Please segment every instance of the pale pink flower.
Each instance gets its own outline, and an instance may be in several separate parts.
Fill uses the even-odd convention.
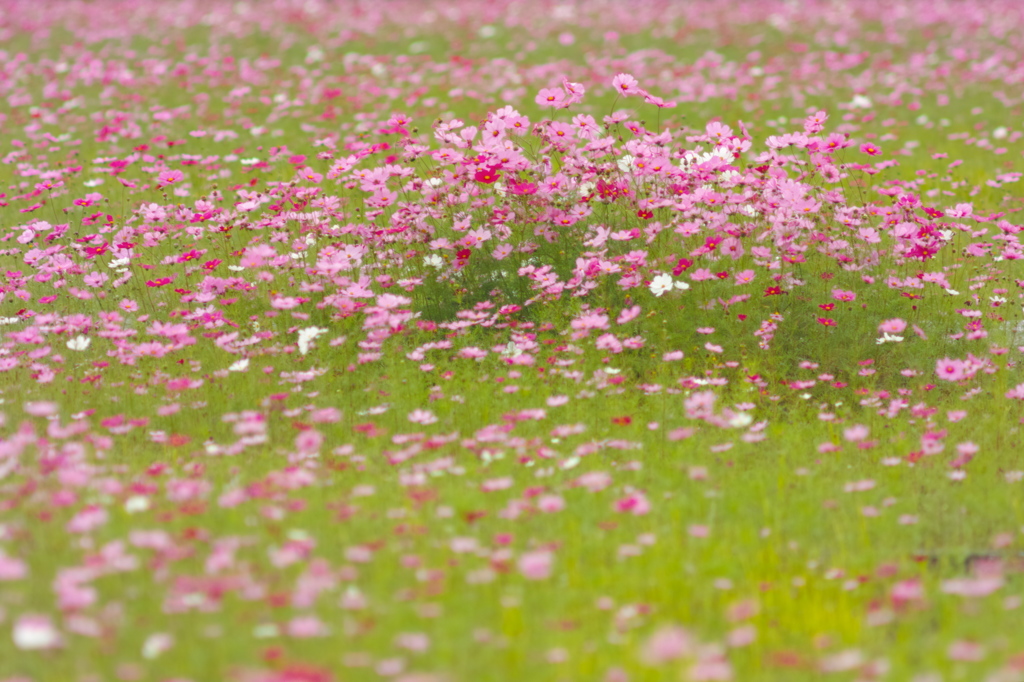
[[[520,571],[524,577],[530,580],[540,580],[547,579],[551,574],[553,566],[553,556],[551,552],[546,550],[526,552],[518,559],[518,566]]]
[[[18,580],[26,577],[28,574],[27,566],[24,561],[13,557],[8,557],[0,552],[0,582],[7,581]]]
[[[294,618],[288,622],[286,629],[287,634],[291,637],[296,638],[306,638],[326,636],[329,632],[327,627],[316,615],[301,615]]]
[[[667,626],[661,628],[649,637],[642,649],[641,657],[644,662],[650,665],[661,665],[683,657],[692,655],[696,642],[690,633],[682,627],[676,626]]]
[[[557,106],[561,104],[565,98],[565,92],[556,88],[543,88],[537,94],[534,101],[540,106]]]
[[[35,417],[48,417],[57,414],[59,407],[57,403],[49,401],[39,401],[35,402],[25,402],[24,407],[25,413]]]
[[[952,643],[949,647],[947,652],[950,659],[956,661],[965,661],[972,662],[981,660],[985,655],[985,650],[983,646],[977,643],[964,640],[959,640]]]
[[[690,667],[687,679],[693,682],[726,682],[733,679],[733,671],[730,663],[722,654],[714,653],[702,657]]]
[[[622,311],[616,320],[616,324],[624,324],[637,318],[641,312],[641,306],[635,305]]]
[[[89,505],[80,511],[67,523],[66,528],[67,532],[74,533],[87,533],[105,524],[108,519],[108,514],[105,509],[96,505]]]
[[[634,95],[640,93],[638,82],[632,75],[624,73],[620,73],[613,78],[612,85],[619,95]]]
[[[964,361],[948,358],[942,358],[937,361],[936,366],[936,372],[940,378],[949,381],[958,381],[964,378],[966,367]]]
[[[854,425],[843,430],[844,439],[850,442],[856,442],[861,441],[867,438],[869,434],[869,430],[867,426],[861,425]]]
[[[162,188],[176,183],[180,183],[185,177],[184,172],[177,170],[168,170],[160,173],[157,178],[158,186]]]
[[[421,409],[414,409],[407,417],[410,422],[418,424],[425,425],[436,423],[438,420],[436,416],[430,411]]]
[[[756,273],[752,270],[745,270],[738,272],[735,276],[735,284],[740,285],[752,282],[756,277]]]
[[[548,513],[560,511],[565,508],[565,502],[563,498],[557,495],[549,494],[539,498],[537,502],[537,508],[541,511]]]
[[[851,291],[847,291],[839,289],[833,289],[831,293],[834,299],[841,301],[847,302],[851,302],[855,300],[857,296],[855,292]]]
[[[904,320],[897,318],[893,318],[885,321],[879,325],[878,329],[879,333],[888,334],[900,334],[906,329],[907,324]]]
[[[925,591],[922,582],[918,579],[910,579],[895,583],[890,591],[890,597],[896,606],[904,605],[910,602],[915,602],[923,600],[925,595]]]
[[[757,630],[755,626],[751,625],[745,625],[734,629],[727,634],[726,638],[726,642],[730,647],[737,648],[749,645],[755,641],[757,634]]]

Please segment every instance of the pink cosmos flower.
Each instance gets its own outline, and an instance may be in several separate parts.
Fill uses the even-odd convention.
[[[831,293],[834,299],[841,301],[847,302],[851,302],[855,300],[857,296],[855,292],[851,291],[846,291],[839,289],[833,289]]]
[[[667,663],[676,659],[691,656],[697,643],[689,632],[679,626],[667,626],[658,630],[648,639],[643,648],[641,656],[645,663],[649,665],[659,665]]]
[[[947,358],[942,358],[936,362],[936,372],[940,378],[949,381],[958,381],[964,378],[966,367],[964,361]]]
[[[641,312],[640,306],[636,305],[623,310],[618,317],[616,321],[617,324],[624,324],[637,318]]]
[[[565,93],[561,90],[553,88],[544,88],[540,90],[535,98],[535,102],[541,106],[557,106],[561,104],[565,98]]]
[[[519,569],[523,576],[530,580],[543,580],[548,578],[551,574],[553,566],[553,557],[550,551],[542,550],[524,553],[519,559],[518,563]]]
[[[180,183],[184,178],[185,176],[183,172],[178,170],[171,170],[167,171],[164,171],[159,174],[157,179],[159,188],[165,187],[176,183]]]
[[[301,615],[294,618],[287,623],[286,630],[289,636],[295,638],[307,638],[325,636],[330,633],[327,626],[318,618],[314,615]]]
[[[539,498],[537,502],[537,507],[541,512],[551,513],[559,511],[565,508],[565,502],[563,498],[557,495],[544,495]]]
[[[640,93],[638,82],[631,74],[620,73],[613,78],[612,85],[615,90],[620,94],[625,95],[634,95]]]
[[[615,506],[616,511],[626,513],[630,513],[637,516],[647,514],[650,510],[650,505],[646,497],[641,493],[635,493],[616,501]]]
[[[713,141],[722,140],[731,136],[733,131],[730,127],[719,122],[709,122],[706,126],[706,133],[708,138]]]
[[[869,430],[867,426],[861,425],[855,425],[848,428],[844,429],[844,439],[850,442],[856,442],[861,441],[867,438],[869,434]]]
[[[8,557],[0,552],[0,582],[18,580],[23,578],[28,575],[27,565],[21,560],[13,557]]]
[[[956,218],[969,218],[973,213],[973,205],[970,203],[959,203],[954,208],[946,209],[945,214],[947,217]]]
[[[978,661],[985,657],[985,650],[983,646],[977,643],[964,640],[958,640],[950,645],[947,652],[950,659],[956,661]]]
[[[908,325],[904,320],[897,318],[885,320],[885,321],[879,325],[878,329],[880,333],[894,334],[898,334],[904,331]]]
[[[562,79],[562,86],[566,93],[566,98],[563,103],[563,107],[580,102],[585,94],[585,88],[582,84],[571,82],[564,78]]]
[[[424,425],[432,424],[438,421],[436,416],[432,412],[421,409],[414,409],[408,416],[408,420],[413,423]]]
[[[924,599],[925,591],[923,584],[919,579],[909,579],[894,584],[890,592],[890,596],[895,606],[899,607],[911,602],[918,602]]]
[[[735,283],[738,287],[738,285],[746,284],[751,282],[755,280],[756,275],[753,270],[744,270],[739,272],[735,276]]]

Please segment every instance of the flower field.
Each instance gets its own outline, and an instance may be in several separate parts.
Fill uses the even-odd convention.
[[[1024,6],[1015,1],[671,2],[209,0],[6,0],[0,29],[0,682],[298,682],[657,681],[1024,681],[1024,85]]]

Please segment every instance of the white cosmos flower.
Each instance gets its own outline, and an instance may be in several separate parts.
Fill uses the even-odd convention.
[[[852,108],[868,108],[872,107],[872,103],[871,99],[863,95],[855,95],[853,99],[849,105]]]
[[[685,290],[690,289],[689,284],[683,281],[674,281],[670,275],[663,273],[654,278],[650,285],[650,290],[654,296],[659,297],[672,289]]]
[[[91,342],[91,338],[81,335],[79,335],[67,341],[66,345],[68,349],[76,351],[85,351],[89,346]]]
[[[19,618],[13,628],[13,640],[16,647],[23,650],[40,650],[56,648],[61,645],[61,635],[47,616],[26,615]]]
[[[951,288],[948,288],[944,290],[949,294],[955,296],[959,295],[960,292]]]
[[[244,371],[248,368],[250,361],[248,358],[244,358],[235,362],[228,367],[228,371],[233,372],[240,372]]]
[[[144,659],[151,660],[157,657],[172,647],[174,640],[173,636],[166,633],[153,633],[145,641],[142,648],[142,655]]]
[[[136,513],[148,510],[150,507],[149,499],[145,496],[141,495],[134,495],[126,500],[124,506],[125,511],[130,514]]]
[[[298,331],[298,347],[301,355],[307,355],[313,341],[319,336],[328,332],[328,328],[308,327]]]
[[[508,343],[503,351],[501,351],[500,356],[508,358],[513,357],[517,357],[523,354],[523,351],[512,341],[508,342]]]
[[[650,290],[654,296],[659,297],[672,289],[673,283],[672,277],[667,274],[661,274],[653,279],[650,285]]]
[[[880,345],[887,342],[901,342],[904,340],[904,336],[892,335],[888,333],[882,333],[884,335],[876,340],[876,344]]]
[[[732,416],[729,421],[730,426],[738,428],[742,428],[750,425],[753,421],[753,417],[745,412],[739,412]]]

